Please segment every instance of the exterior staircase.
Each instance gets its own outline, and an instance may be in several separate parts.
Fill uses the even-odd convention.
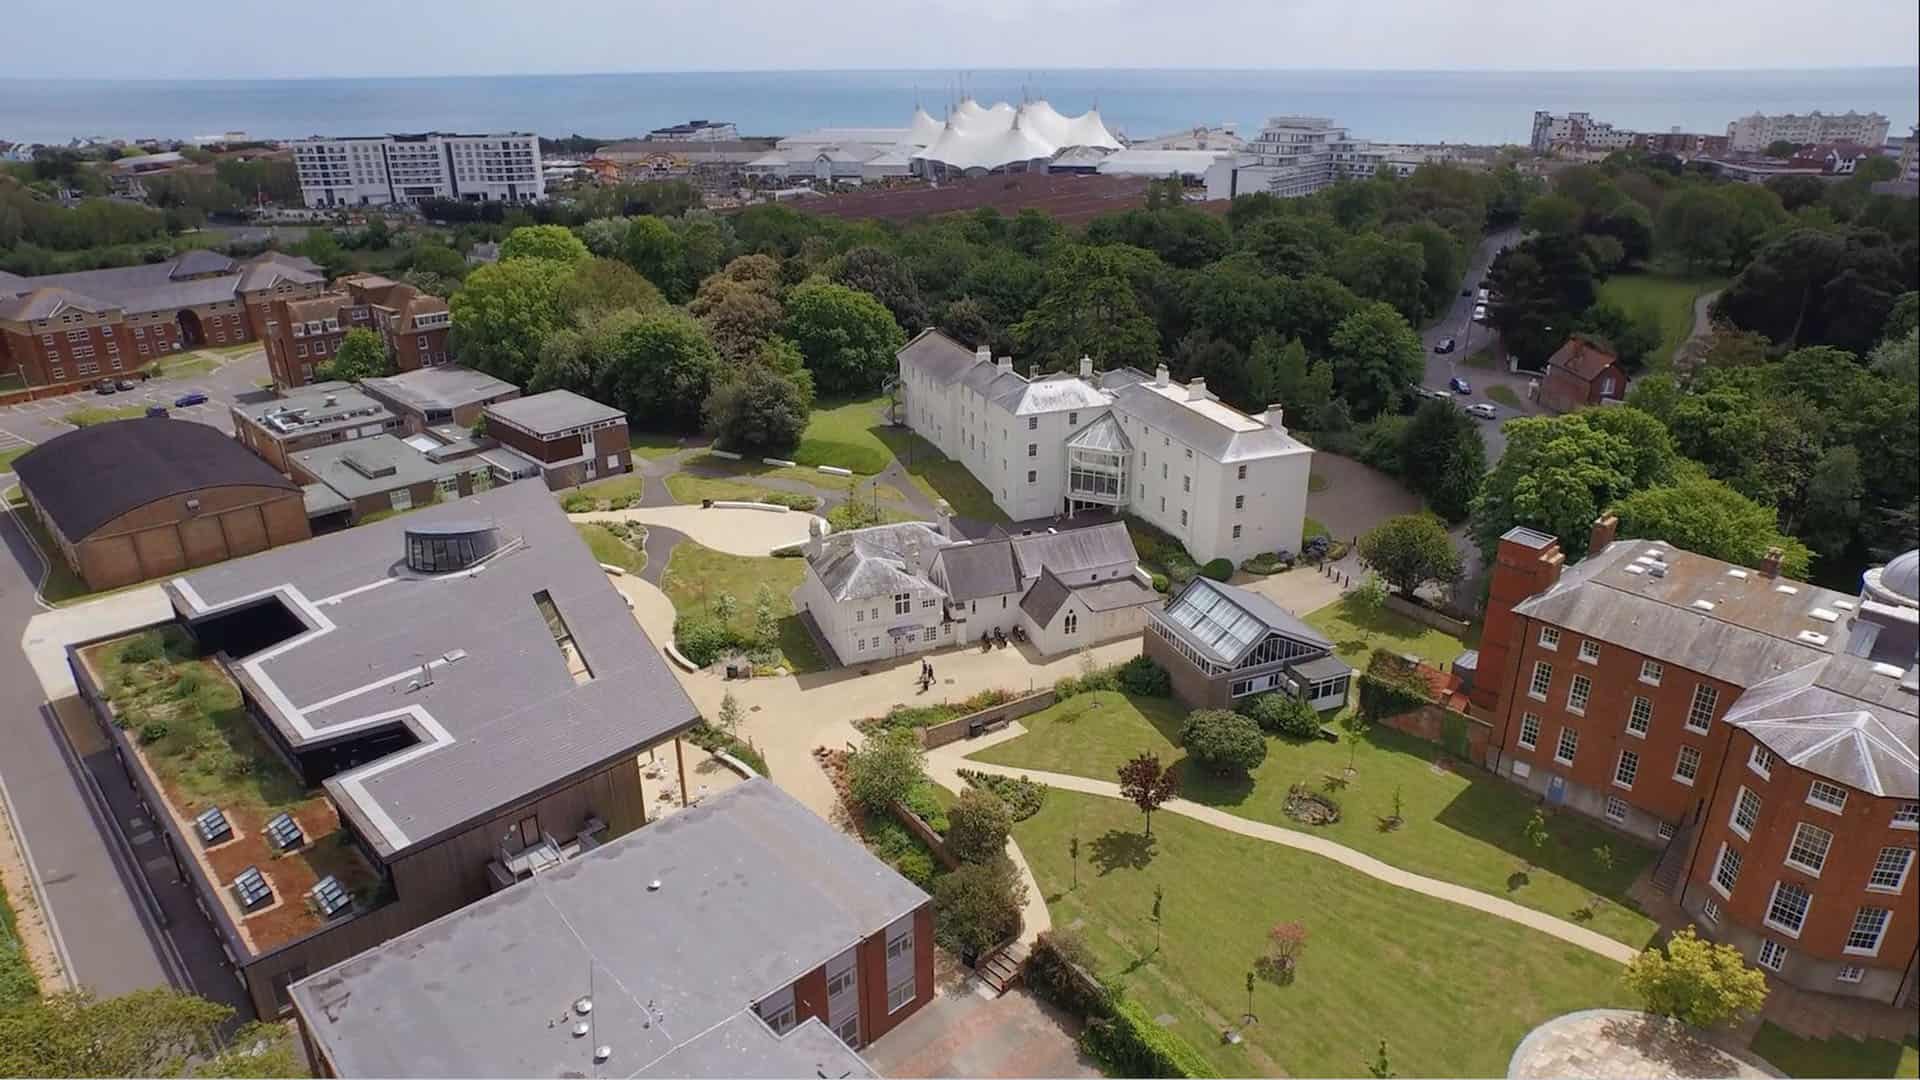
[[[1679,829],[1663,850],[1651,873],[1651,884],[1662,894],[1672,896],[1685,868],[1686,855],[1690,847],[1695,825],[1688,825]]]
[[[991,952],[976,965],[976,971],[985,982],[994,989],[996,995],[1004,994],[1007,989],[1019,981],[1029,954],[1029,948],[1021,942],[1015,941]]]

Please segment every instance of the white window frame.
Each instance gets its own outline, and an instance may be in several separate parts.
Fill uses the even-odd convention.
[[[1540,647],[1549,651],[1556,651],[1560,637],[1560,632],[1557,627],[1547,626],[1541,626],[1538,641]]]
[[[1643,659],[1638,678],[1640,682],[1655,686],[1661,685],[1664,673],[1664,665],[1659,661]]]
[[[1677,753],[1673,776],[1674,780],[1691,788],[1697,779],[1702,759],[1701,752],[1695,747],[1682,744]],[[1682,766],[1689,761],[1689,755],[1691,755],[1690,775],[1683,771]]]
[[[1709,879],[1710,886],[1724,898],[1730,899],[1732,892],[1737,886],[1743,863],[1743,858],[1740,851],[1723,842],[1716,856],[1714,867]],[[1722,881],[1723,876],[1731,880]]]
[[[1653,714],[1651,701],[1643,696],[1637,695],[1632,698],[1625,730],[1628,735],[1637,738],[1644,739],[1650,730]]]
[[[1706,683],[1697,683],[1690,701],[1685,723],[1686,730],[1698,733],[1705,733],[1711,730],[1712,717],[1718,703],[1718,688]]]
[[[1835,977],[1837,982],[1855,984],[1862,982],[1866,970],[1864,966],[1852,964],[1844,964],[1838,971]]]
[[[1702,917],[1711,925],[1717,925],[1720,919],[1721,911],[1718,901],[1709,897],[1704,901],[1701,911]]]
[[[1807,804],[1837,815],[1843,813],[1847,800],[1848,794],[1845,788],[1822,780],[1815,779],[1810,782],[1806,799]],[[1832,799],[1820,797],[1828,793],[1837,797]]]
[[[1779,879],[1775,884],[1765,909],[1763,925],[1797,940],[1805,926],[1810,915],[1812,896],[1811,891],[1795,883]],[[1797,924],[1791,926],[1774,918],[1776,907],[1781,906],[1783,889],[1805,897],[1805,902],[1799,908]],[[1793,906],[1790,897],[1786,906],[1789,910]]]
[[[1831,831],[1805,821],[1797,822],[1784,860],[1787,865],[1817,879],[1820,875],[1826,859],[1830,854],[1834,835]],[[1811,863],[1800,855],[1802,847],[1814,857]]]
[[[1763,939],[1756,955],[1756,963],[1770,971],[1778,972],[1782,970],[1788,951],[1786,947],[1770,939]]]
[[[1756,742],[1752,749],[1747,763],[1750,770],[1765,779],[1771,779],[1772,766],[1777,762],[1776,756],[1766,747]]]
[[[1743,785],[1738,789],[1729,818],[1729,829],[1744,840],[1750,840],[1752,828],[1757,824],[1763,804],[1761,798],[1755,793]],[[1751,813],[1747,814],[1749,799],[1751,803]]]
[[[1890,821],[1890,827],[1895,829],[1910,830],[1920,830],[1920,802],[1906,802],[1896,805]]]
[[[1635,781],[1639,764],[1639,753],[1630,749],[1622,749],[1617,760],[1612,782],[1614,786],[1627,790],[1631,790]]]
[[[1552,665],[1542,661],[1536,661],[1529,683],[1528,696],[1539,701],[1546,701],[1551,688],[1552,672]]]
[[[1570,680],[1565,709],[1576,715],[1584,716],[1591,699],[1592,679],[1582,674],[1575,674]]]
[[[1571,766],[1577,755],[1579,736],[1578,730],[1570,726],[1563,726],[1557,737],[1553,761],[1564,766]],[[1568,745],[1571,737],[1571,746]]]
[[[1600,647],[1598,643],[1588,639],[1583,639],[1580,644],[1578,656],[1579,661],[1588,664],[1598,664],[1600,657]]]
[[[1532,713],[1522,713],[1518,744],[1521,749],[1533,750],[1537,748],[1539,736],[1541,731],[1541,720],[1539,716]]]
[[[1892,909],[1876,907],[1871,905],[1863,905],[1857,910],[1843,943],[1843,953],[1856,956],[1876,957],[1887,936],[1887,932],[1890,927],[1893,913]],[[1881,916],[1875,929],[1871,946],[1853,944],[1856,936],[1862,934],[1862,919],[1870,912],[1878,912]]]
[[[905,977],[889,986],[887,993],[887,1013],[891,1015],[912,1004],[917,996],[917,979],[915,973],[909,972]]]
[[[1606,797],[1604,814],[1605,819],[1616,824],[1624,823],[1629,808],[1626,800],[1610,795]]]
[[[1915,857],[1915,848],[1888,846],[1881,849],[1870,872],[1867,887],[1868,891],[1898,895],[1904,891],[1904,886],[1910,874]],[[1897,866],[1897,874],[1892,874],[1892,884],[1886,884],[1881,881],[1883,876],[1889,876],[1886,871]]]

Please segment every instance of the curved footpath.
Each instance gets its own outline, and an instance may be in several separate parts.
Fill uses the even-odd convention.
[[[1339,863],[1386,883],[1490,914],[1545,933],[1622,964],[1634,959],[1639,950],[1576,924],[1467,887],[1408,872],[1329,840],[1241,817],[1177,797],[1160,806],[1160,811],[1174,813],[1244,836],[1309,852]],[[1011,777],[1024,776],[1062,789],[1109,798],[1121,798],[1117,784],[1072,775],[1009,767],[970,760],[943,747],[929,753],[930,772],[935,762],[941,764],[935,779],[960,767]],[[982,748],[979,740],[957,745],[971,752]]]

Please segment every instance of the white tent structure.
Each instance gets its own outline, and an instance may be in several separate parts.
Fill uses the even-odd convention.
[[[1068,148],[1083,148],[1104,153],[1120,150],[1123,144],[1106,129],[1096,110],[1071,118],[1060,113],[1044,100],[1024,103],[1017,108],[1003,101],[987,108],[968,97],[953,108],[938,137],[914,156],[917,172],[936,179],[1004,172],[1042,171],[1057,154]]]

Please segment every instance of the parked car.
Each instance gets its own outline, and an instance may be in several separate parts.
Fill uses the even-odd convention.
[[[1469,381],[1465,377],[1459,376],[1455,376],[1449,379],[1449,388],[1453,393],[1460,394],[1471,394],[1472,392]]]
[[[1478,290],[1475,299],[1478,304],[1484,304],[1488,302],[1490,293],[1489,290],[1484,287]]]
[[[1482,303],[1476,303],[1472,317],[1474,322],[1485,323],[1487,319],[1488,311],[1486,304]]]
[[[1490,420],[1497,418],[1497,410],[1495,406],[1486,402],[1476,402],[1466,408],[1466,412],[1478,418]]]
[[[116,387],[112,380],[103,380],[98,381],[94,386],[94,392],[98,395],[110,395],[116,393]]]
[[[136,385],[132,380],[126,379],[117,380],[116,386],[119,391],[129,391],[134,390]]]
[[[208,401],[208,397],[204,392],[194,391],[181,396],[174,401],[174,407],[184,408],[203,404]]]
[[[1451,400],[1451,395],[1448,391],[1444,390],[1422,387],[1417,391],[1421,397],[1434,400]]]
[[[1455,339],[1451,337],[1447,337],[1439,340],[1434,347],[1433,351],[1437,354],[1448,354],[1453,352],[1456,347]]]
[[[1472,290],[1469,288],[1461,290],[1460,295],[1463,297],[1467,297],[1472,295]]]
[[[167,407],[156,405],[146,407],[145,416],[149,418],[165,418],[169,416]]]

